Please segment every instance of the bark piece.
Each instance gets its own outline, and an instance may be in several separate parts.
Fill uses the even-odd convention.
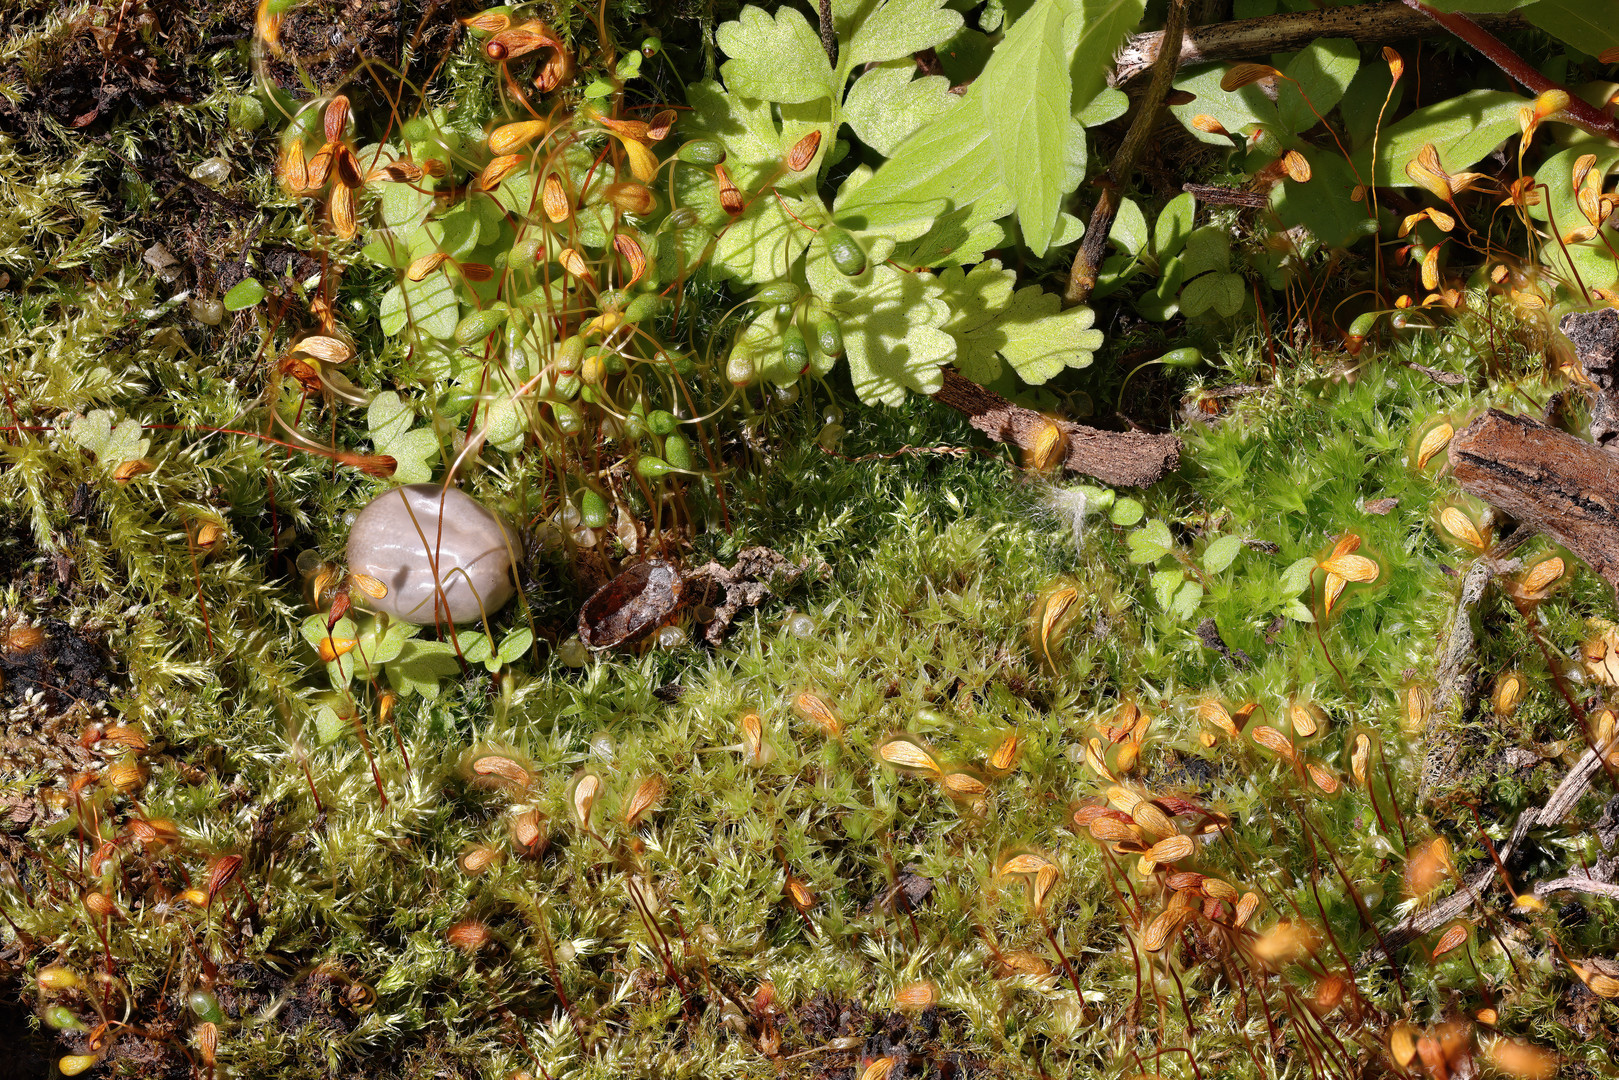
[[[581,640],[590,648],[603,649],[635,641],[667,621],[680,605],[685,589],[685,580],[679,570],[667,562],[652,560],[629,567],[595,592],[582,606],[578,619],[578,629]]]
[[[1418,804],[1426,803],[1431,791],[1449,784],[1456,777],[1464,748],[1459,739],[1435,735],[1451,735],[1448,722],[1453,716],[1459,718],[1471,711],[1479,698],[1480,682],[1474,662],[1475,637],[1474,617],[1493,574],[1488,561],[1482,558],[1475,561],[1464,578],[1449,634],[1436,670],[1436,688],[1425,733],[1427,748],[1419,781]]]
[[[1109,432],[1046,416],[1017,405],[945,367],[943,385],[933,398],[966,415],[972,426],[997,440],[1031,450],[1048,423],[1055,424],[1067,439],[1067,453],[1062,464],[1066,470],[1085,474],[1117,487],[1146,487],[1178,468],[1181,442],[1174,436],[1134,432]]]
[[[1619,310],[1605,308],[1595,311],[1572,312],[1563,316],[1557,327],[1574,346],[1579,363],[1594,388],[1590,433],[1592,440],[1612,453],[1619,453]]]
[[[1087,226],[1085,236],[1073,260],[1064,297],[1065,304],[1070,305],[1086,302],[1095,288],[1111,229],[1118,211],[1124,186],[1134,172],[1137,160],[1157,127],[1178,66],[1178,53],[1187,23],[1187,0],[1170,0],[1163,40],[1166,44],[1154,64],[1152,78],[1135,116],[1110,166]]]
[[[706,625],[703,639],[710,644],[719,644],[739,613],[747,608],[756,607],[774,592],[784,591],[798,581],[809,567],[809,557],[795,564],[770,548],[761,546],[742,550],[731,568],[712,561],[686,573],[687,604],[713,606],[715,615]]]
[[[1294,51],[1322,37],[1348,37],[1362,44],[1381,44],[1413,36],[1438,35],[1443,29],[1424,14],[1397,2],[1319,9],[1189,28],[1182,39],[1179,61],[1181,68],[1229,60],[1266,57],[1274,53]],[[1137,34],[1128,39],[1120,52],[1110,83],[1116,87],[1150,71],[1162,48],[1163,32]],[[1521,14],[1475,15],[1478,25],[1499,30],[1520,29],[1527,25]]]
[[[1356,970],[1365,970],[1382,954],[1393,962],[1393,951],[1464,915],[1490,888],[1499,871],[1487,857],[1481,865],[1470,872],[1451,896],[1411,916],[1380,936],[1380,945],[1368,949],[1356,960]],[[1595,749],[1588,749],[1558,785],[1544,805],[1527,810],[1520,815],[1511,834],[1498,850],[1499,859],[1510,869],[1517,848],[1535,828],[1561,825],[1588,790],[1595,777],[1604,770],[1602,755]],[[1575,887],[1563,884],[1569,879],[1558,879],[1558,888]],[[1603,751],[1611,754],[1614,747],[1611,742]]]
[[[1570,550],[1612,586],[1619,590],[1619,480],[1613,457],[1595,445],[1530,419],[1491,409],[1454,437],[1449,447],[1453,474],[1464,489],[1534,530],[1545,533]]]

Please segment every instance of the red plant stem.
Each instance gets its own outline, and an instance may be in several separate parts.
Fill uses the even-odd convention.
[[[1489,32],[1464,14],[1441,12],[1417,0],[1402,0],[1407,6],[1425,15],[1478,51],[1519,84],[1538,95],[1551,90],[1560,90],[1568,94],[1569,104],[1563,111],[1574,124],[1594,135],[1619,141],[1619,118],[1598,109],[1571,93],[1564,87],[1541,74]]]

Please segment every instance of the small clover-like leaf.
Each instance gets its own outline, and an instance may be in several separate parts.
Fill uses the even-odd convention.
[[[1163,520],[1154,518],[1148,521],[1145,525],[1128,535],[1129,561],[1136,564],[1144,564],[1154,562],[1171,551],[1175,545],[1167,525]]]
[[[532,647],[534,640],[534,632],[525,626],[510,632],[502,641],[495,658],[503,665],[513,663]]]
[[[445,642],[411,640],[406,641],[398,657],[386,667],[390,685],[404,698],[417,693],[430,700],[438,697],[441,679],[460,673],[460,668],[453,646]]]
[[[1206,547],[1202,557],[1203,566],[1209,573],[1220,573],[1230,566],[1242,548],[1241,538],[1231,535],[1217,537]]]
[[[797,103],[831,97],[836,89],[833,72],[818,35],[799,11],[788,7],[779,8],[774,17],[762,9],[751,5],[742,8],[738,20],[721,25],[715,33],[715,42],[729,58],[720,69],[725,85],[734,93],[766,102]]]
[[[1313,558],[1307,556],[1297,560],[1288,566],[1281,577],[1281,588],[1286,595],[1295,596],[1309,585],[1318,562]]]
[[[431,463],[437,459],[439,452],[438,440],[432,429],[427,427],[411,429],[414,413],[394,391],[383,391],[373,399],[368,409],[367,420],[376,453],[393,457],[396,463],[394,479],[403,484],[427,482],[431,477]]]
[[[1194,581],[1187,581],[1178,590],[1170,607],[1171,612],[1182,621],[1188,620],[1196,611],[1201,602],[1203,590],[1200,584]]]
[[[1149,583],[1158,605],[1165,610],[1170,610],[1177,589],[1181,586],[1185,579],[1185,572],[1180,567],[1172,567],[1167,569],[1153,572],[1150,576]]]
[[[1139,501],[1131,498],[1120,498],[1114,504],[1110,513],[1110,519],[1113,524],[1125,527],[1134,525],[1141,521],[1145,513],[1145,508]]]
[[[908,56],[904,59],[880,64],[865,72],[852,86],[844,103],[843,116],[861,142],[886,157],[906,138],[922,126],[960,104],[961,97],[950,93],[948,81],[940,75],[915,78],[916,64]]]
[[[462,658],[471,663],[481,663],[489,659],[493,654],[490,638],[481,632],[471,631],[460,631],[455,638],[460,647]]]
[[[246,278],[239,282],[226,293],[223,299],[223,305],[227,311],[234,312],[249,308],[259,303],[267,295],[264,286],[255,278]]]
[[[143,457],[150,446],[150,440],[143,437],[141,424],[131,418],[113,425],[113,414],[109,410],[97,409],[73,421],[69,428],[69,435],[77,444],[95,454],[99,464],[108,469],[114,469],[123,462]]]

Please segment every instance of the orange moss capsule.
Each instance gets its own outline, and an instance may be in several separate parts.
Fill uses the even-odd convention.
[[[555,224],[561,224],[570,218],[572,211],[568,197],[561,181],[555,174],[549,174],[542,185],[542,208],[548,220]]]

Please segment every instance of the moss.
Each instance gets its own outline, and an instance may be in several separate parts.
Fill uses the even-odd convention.
[[[1192,1075],[1282,1075],[1323,1054],[1322,1072],[1377,1072],[1392,1019],[1425,1024],[1490,1005],[1505,1032],[1544,1041],[1598,1075],[1615,1022],[1557,959],[1612,954],[1612,904],[1586,899],[1537,913],[1491,907],[1464,947],[1434,960],[1432,939],[1360,976],[1324,1038],[1306,1003],[1376,941],[1356,902],[1384,929],[1406,909],[1406,852],[1437,834],[1465,861],[1486,856],[1468,801],[1498,843],[1519,810],[1542,799],[1580,737],[1548,675],[1612,610],[1603,585],[1581,569],[1527,620],[1501,600],[1480,612],[1483,671],[1524,671],[1530,692],[1506,720],[1472,711],[1440,731],[1473,744],[1468,783],[1425,808],[1414,803],[1422,750],[1403,692],[1428,685],[1467,556],[1434,533],[1433,503],[1457,494],[1436,468],[1412,470],[1407,444],[1427,417],[1545,395],[1521,348],[1489,361],[1496,378],[1451,389],[1408,364],[1476,375],[1469,358],[1490,353],[1484,325],[1392,341],[1349,371],[1340,356],[1284,352],[1277,370],[1254,344],[1227,344],[1201,387],[1257,386],[1189,439],[1182,476],[1140,498],[1174,545],[1149,568],[1093,492],[1024,475],[929,402],[861,410],[837,384],[762,409],[724,508],[696,496],[695,560],[765,545],[828,570],[742,620],[726,643],[605,655],[570,669],[546,646],[494,676],[470,664],[434,698],[407,696],[383,722],[379,686],[358,685],[365,733],[320,743],[313,721],[328,684],[297,628],[307,612],[294,558],[342,551],[344,520],[379,484],[230,432],[267,384],[255,314],[209,329],[191,322],[174,292],[224,286],[224,270],[188,265],[180,282],[155,282],[134,224],[168,196],[163,171],[121,172],[98,144],[71,147],[0,144],[0,257],[17,286],[0,294],[7,419],[0,469],[6,752],[0,759],[1,972],[38,1021],[56,1004],[90,1024],[124,1016],[104,1071],[144,1076],[183,1070],[199,1032],[188,995],[206,988],[220,1003],[219,1062],[240,1076],[467,1075],[851,1076],[861,1057],[903,1056],[905,1074]],[[1255,930],[1294,920],[1313,928],[1315,955],[1270,970],[1202,922],[1156,954],[1143,944],[1169,893],[1074,824],[1114,783],[1085,760],[1092,739],[1117,777],[1230,819],[1188,865],[1262,898]],[[291,285],[308,232],[267,175],[268,144],[225,131],[221,103],[247,83],[247,60],[227,52],[209,93],[161,123],[124,115],[107,144],[183,135],[171,161],[181,171],[224,146],[244,162],[225,197],[256,208],[258,269]],[[1344,785],[1333,798],[1250,738],[1206,740],[1199,707],[1212,697],[1286,733],[1289,695],[1318,703],[1328,722],[1297,746]],[[121,483],[70,434],[71,416],[99,408],[142,422],[153,470]],[[1287,591],[1287,568],[1325,555],[1349,531],[1380,571],[1325,619],[1319,583]],[[551,642],[569,635],[582,567],[555,557],[497,630],[532,620]],[[877,747],[900,732],[987,787],[982,798],[953,801],[934,777],[884,766]],[[380,389],[419,375],[398,345],[370,335],[360,382]],[[1128,699],[1153,718],[1129,777],[1104,732]],[[554,499],[540,462],[477,478],[480,494]],[[1595,855],[1587,838],[1548,832],[1524,878]],[[1017,853],[1038,853],[1060,872],[1037,910],[1031,881],[997,872]],[[339,295],[365,326],[387,281],[351,270]],[[1063,583],[1077,594],[1066,628],[1039,645],[1040,605]],[[1151,573],[1179,571],[1197,586],[1191,611],[1158,602]],[[505,757],[530,778],[516,789],[482,786],[474,755]],[[792,707],[805,690],[832,703],[842,730],[834,739]],[[455,57],[442,102],[475,100],[481,70]],[[367,437],[354,414],[312,404],[340,446]],[[45,993],[33,981],[48,963],[68,964],[84,985]],[[691,284],[700,336],[730,301]],[[901,1014],[897,990],[931,982],[937,1006]],[[1370,788],[1352,782],[1354,736],[1372,740]],[[1229,535],[1244,545],[1224,569],[1206,569],[1209,545]],[[834,454],[815,442],[830,407],[848,433]],[[630,827],[626,808],[652,777],[663,791]],[[988,760],[1016,731],[1016,766],[997,776]],[[768,754],[751,755],[742,717],[757,713]],[[1525,746],[1546,757],[1534,768],[1493,764]],[[582,824],[579,777],[602,784]],[[204,253],[245,223],[222,215]],[[89,1034],[67,1031],[56,1052],[83,1051]],[[64,47],[46,25],[31,56]],[[136,753],[112,723],[137,729],[148,747]],[[41,626],[46,654],[11,632]],[[204,521],[226,525],[214,543],[198,544]]]

